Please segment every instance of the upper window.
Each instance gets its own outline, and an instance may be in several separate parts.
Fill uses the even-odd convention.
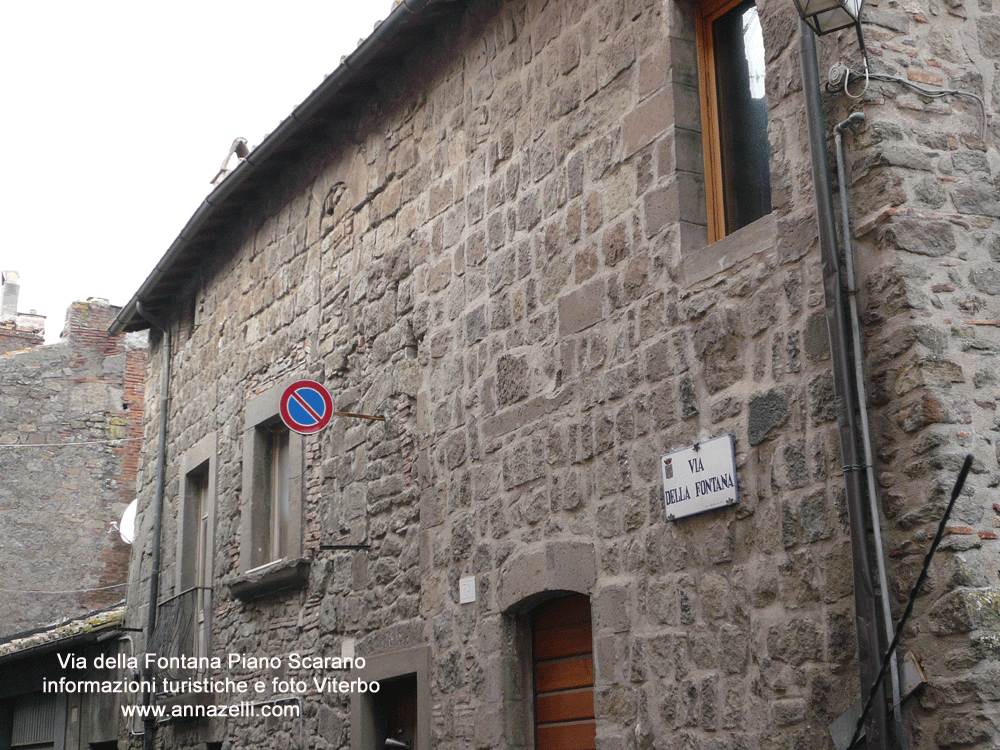
[[[765,88],[765,62],[762,31],[754,0],[710,0],[699,4],[697,24],[706,185],[708,204],[708,240],[713,242],[769,213],[771,209],[771,200]]]
[[[278,415],[278,404],[283,387],[279,385],[250,400],[247,405],[244,438],[244,491],[243,526],[241,534],[241,573],[280,560],[293,560],[301,557],[302,543],[301,515],[302,493],[302,437],[286,428]]]
[[[282,423],[259,428],[263,433],[264,448],[262,457],[265,464],[264,471],[264,503],[267,507],[269,519],[266,547],[267,553],[265,562],[287,558],[290,545],[289,472],[289,449],[290,431]]]

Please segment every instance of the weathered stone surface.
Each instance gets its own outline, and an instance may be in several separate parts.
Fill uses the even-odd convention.
[[[603,319],[604,289],[602,281],[596,280],[559,299],[559,330],[561,336],[582,331],[594,325]]]
[[[920,255],[936,257],[952,253],[957,246],[952,225],[944,221],[929,222],[909,219],[895,221],[883,230],[883,237],[888,244],[900,250]]]
[[[523,357],[505,356],[497,360],[497,403],[501,406],[509,405],[523,399],[527,396],[529,388],[527,363]]]
[[[790,416],[788,400],[778,391],[773,390],[755,397],[748,403],[748,426],[747,435],[750,445],[756,445],[762,442],[775,429],[785,424]]]
[[[43,346],[40,336],[26,336],[14,309],[8,327],[0,316],[0,445],[9,446],[0,458],[0,524],[5,530],[5,541],[0,547],[0,562],[8,591],[0,600],[0,638],[113,605],[121,600],[126,579],[130,549],[110,527],[134,498],[144,406],[145,333],[110,337],[105,330],[119,310],[101,299],[75,303],[68,309],[64,339],[57,345]],[[19,591],[68,591],[61,596],[15,593]]]
[[[428,650],[427,747],[529,747],[531,686],[522,679],[533,606],[569,590],[591,596],[598,746],[626,750],[683,747],[809,747],[858,692],[853,579],[820,253],[790,6],[761,3],[773,212],[710,244],[693,5],[611,0],[431,4],[443,16],[400,50],[406,75],[384,75],[282,166],[259,201],[228,212],[207,268],[191,270],[191,292],[207,303],[192,326],[188,298],[169,305],[175,332],[167,496],[176,497],[179,453],[211,425],[220,433],[216,574],[223,581],[239,562],[243,458],[231,445],[248,396],[302,373],[326,380],[346,410],[378,412],[386,423],[336,424],[304,442],[302,541],[318,568],[304,591],[248,606],[217,593],[212,648],[278,652],[420,645]],[[989,712],[987,747],[996,744],[996,716],[989,699],[992,624],[965,599],[953,622],[933,608],[956,591],[990,592],[996,580],[992,495],[996,478],[996,283],[1000,232],[995,209],[996,133],[982,140],[976,104],[956,95],[928,98],[880,81],[852,106],[868,118],[845,136],[864,366],[892,595],[911,581],[964,450],[978,459],[952,524],[972,533],[949,534],[907,640],[937,685],[957,686],[934,708],[910,712],[916,736],[932,742],[946,722]],[[949,4],[930,25],[911,7],[875,6],[869,48],[885,71],[979,93],[992,113],[1000,91],[992,60],[982,54],[993,17],[984,3]],[[667,521],[659,457],[722,432],[734,433],[740,505]],[[347,702],[307,694],[302,733],[319,750],[343,747],[355,735]],[[218,738],[162,726],[164,747],[295,745],[292,730],[274,722],[268,735],[234,720]],[[459,579],[476,576],[477,601],[459,603]],[[148,547],[137,552],[137,581],[148,575]],[[139,485],[147,506],[154,486],[150,468]],[[328,549],[344,541],[369,544],[363,552]],[[164,578],[174,570],[168,539]]]
[[[993,217],[1000,217],[1000,194],[996,188],[981,184],[959,186],[952,190],[951,197],[957,210],[964,214],[980,214]]]
[[[741,356],[744,338],[739,316],[734,309],[729,308],[708,314],[700,323],[694,333],[693,342],[695,355],[703,364],[702,376],[709,392],[716,393],[732,384],[742,377],[745,371],[745,363]]]
[[[994,295],[1000,295],[1000,270],[992,266],[974,269],[970,274],[969,279],[973,286],[983,293]]]

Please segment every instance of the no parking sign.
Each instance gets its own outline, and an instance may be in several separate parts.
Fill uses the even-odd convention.
[[[327,389],[318,382],[310,380],[299,380],[288,386],[282,394],[279,404],[280,415],[284,423],[290,430],[303,435],[313,434],[323,429],[330,421],[334,414],[332,399]]]

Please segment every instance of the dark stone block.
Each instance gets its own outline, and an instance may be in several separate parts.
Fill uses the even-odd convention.
[[[765,439],[772,430],[786,423],[790,415],[788,400],[781,394],[773,390],[751,399],[749,404],[748,417],[748,440],[751,445],[758,445]]]

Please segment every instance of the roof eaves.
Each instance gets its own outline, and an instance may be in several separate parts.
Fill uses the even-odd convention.
[[[392,11],[351,54],[342,59],[341,64],[299,105],[206,197],[149,275],[108,328],[110,335],[117,335],[127,330],[141,330],[149,328],[149,324],[138,313],[138,305],[150,296],[166,273],[178,262],[188,247],[198,236],[200,230],[249,178],[260,170],[274,158],[294,135],[307,127],[319,113],[334,101],[338,93],[353,81],[407,26],[420,18],[429,7],[436,5],[450,5],[458,0],[403,0]]]
[[[124,605],[91,613],[85,616],[13,636],[8,640],[0,644],[0,664],[19,659],[42,654],[79,642],[93,640],[105,632],[120,628],[123,623],[126,609]]]

